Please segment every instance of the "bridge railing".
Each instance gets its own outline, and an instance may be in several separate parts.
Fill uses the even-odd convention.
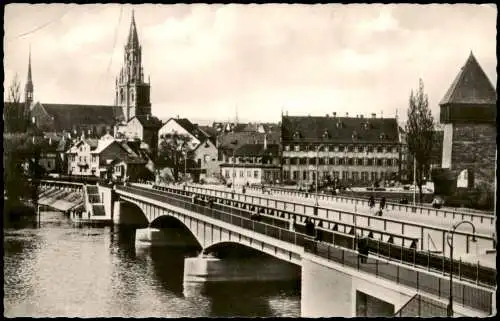
[[[424,297],[417,293],[402,307],[394,314],[394,317],[447,317],[447,306],[441,302]]]
[[[281,227],[286,226],[288,222],[282,218],[270,216],[270,224],[256,222],[250,219],[253,212],[248,208],[240,208],[231,200],[220,199],[212,205],[193,204],[191,200],[192,192],[170,188],[164,188],[164,192],[156,190],[146,190],[138,188],[130,187],[125,190],[161,201],[166,201],[173,205],[204,214],[223,221],[280,239],[300,246],[302,242],[290,241],[290,233],[305,236],[306,234],[296,233],[302,230],[296,225],[293,232]],[[417,251],[414,247],[410,248],[368,238],[366,245],[371,254],[394,261],[438,273],[443,276],[449,275],[451,264],[449,258],[425,252]],[[467,263],[460,260],[453,260],[454,276],[461,280],[490,287],[496,285],[496,270],[474,264]],[[359,241],[357,235],[348,235],[344,233],[338,233],[332,230],[333,236],[328,242],[338,246],[356,249]],[[248,222],[243,224],[242,219]]]
[[[305,238],[305,252],[313,254],[334,262],[353,268],[359,271],[367,272],[399,284],[408,286],[436,296],[440,298],[448,298],[450,290],[449,281],[441,276],[417,269],[408,267],[374,257],[360,255],[355,252],[340,248],[327,244],[317,242],[311,239]],[[453,282],[453,288],[454,302],[466,306],[492,314],[492,295],[491,291],[469,285],[465,283]]]
[[[403,212],[424,215],[430,215],[446,217],[462,217],[462,219],[468,219],[474,223],[483,223],[483,221],[494,223],[495,217],[494,213],[482,214],[464,210],[453,210],[453,211],[422,206],[415,206],[408,204],[400,204],[392,202],[386,202],[386,208]],[[318,193],[318,199],[323,200],[349,204],[356,204],[362,206],[368,206],[368,200],[366,199],[353,197],[333,195],[329,195],[322,193]],[[280,195],[297,196],[313,198],[317,194],[293,190],[273,187],[265,187]],[[256,191],[261,190],[257,187],[248,187]]]
[[[339,221],[343,221],[347,220],[358,226],[365,224],[369,227],[374,227],[383,231],[399,231],[403,235],[413,229],[413,235],[417,234],[420,241],[420,249],[424,251],[424,239],[425,235],[432,235],[432,239],[440,239],[441,250],[443,255],[447,254],[446,237],[449,232],[448,229],[430,225],[404,221],[405,220],[377,216],[322,207],[317,207],[310,205],[261,197],[239,193],[192,186],[187,186],[186,190],[204,194],[207,195],[248,202],[254,205],[259,205],[269,207],[273,206],[276,210],[292,210],[294,213],[307,215],[311,217],[324,216],[327,218],[334,218]],[[472,232],[459,231],[455,231],[455,240],[457,248],[465,248],[465,253],[469,253],[471,240],[474,240]],[[475,234],[476,246],[480,248],[493,248],[494,244],[494,240],[493,236],[479,234]],[[182,189],[177,186],[169,186],[169,188]]]

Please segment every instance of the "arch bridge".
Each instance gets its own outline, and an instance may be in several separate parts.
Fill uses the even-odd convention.
[[[434,299],[445,313],[450,284],[446,272],[454,262],[445,261],[444,257],[422,256],[415,241],[400,234],[377,230],[366,231],[364,235],[348,224],[319,217],[269,208],[222,197],[213,197],[176,188],[159,190],[129,186],[117,186],[115,190],[117,197],[115,203],[115,217],[121,217],[120,209],[125,203],[132,204],[142,213],[142,225],[146,234],[139,233],[139,238],[153,243],[162,237],[155,238],[156,229],[170,226],[175,221],[189,231],[198,245],[203,249],[202,253],[219,252],[227,246],[238,244],[266,254],[300,267],[302,287],[302,316],[358,316],[360,304],[367,308],[375,298],[386,300],[384,315],[392,315],[412,300],[423,296]],[[454,279],[455,315],[472,316],[487,315],[495,311],[494,288],[496,284],[496,271],[477,266],[470,267],[462,264],[457,266],[461,278]],[[203,262],[202,266],[185,264],[185,275],[190,274],[193,280],[217,270],[229,274],[235,267],[224,269],[209,267],[211,258],[200,257],[195,259]],[[389,260],[380,257],[364,256],[359,241],[359,236],[364,236],[373,247],[389,249]],[[316,230],[325,232],[316,234],[316,240],[308,236],[303,220],[308,217],[317,223]],[[332,304],[331,297],[343,296],[338,304]],[[400,238],[399,244],[394,244],[395,238]],[[374,234],[378,235],[379,239],[373,239]],[[376,312],[364,312],[370,315]]]

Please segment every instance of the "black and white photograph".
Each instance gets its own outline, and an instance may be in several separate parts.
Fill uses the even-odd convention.
[[[3,232],[4,317],[134,317],[189,318],[260,317],[316,318],[323,317],[490,317],[496,315],[497,57],[497,4],[479,4],[125,4],[5,3],[4,9],[3,185],[4,189]]]

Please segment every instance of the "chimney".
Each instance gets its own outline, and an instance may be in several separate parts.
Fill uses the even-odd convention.
[[[336,112],[332,112],[332,115],[335,119],[336,115]]]
[[[267,148],[267,134],[265,134],[264,137],[264,141],[263,146],[264,144],[264,150],[268,149]]]
[[[363,113],[362,115],[361,113],[360,118],[363,119],[364,117]]]
[[[325,117],[328,118],[329,118],[329,114],[326,114]]]
[[[376,118],[376,113],[372,113],[371,115],[373,119]]]
[[[349,117],[349,113],[347,111],[346,113],[346,117]]]

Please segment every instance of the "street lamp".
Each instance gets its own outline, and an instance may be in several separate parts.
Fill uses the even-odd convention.
[[[232,152],[232,164],[233,162],[232,171],[232,191],[234,194],[235,190],[235,178],[236,174],[235,169],[235,153],[236,147],[238,143],[238,141],[237,140],[233,140],[232,142],[231,140],[231,145],[233,145]]]
[[[475,235],[475,227],[473,223],[469,221],[461,221],[461,222],[454,224],[452,228],[449,232],[447,239],[447,242],[450,248],[450,266],[449,289],[449,303],[447,307],[447,316],[452,318],[453,314],[453,286],[452,288],[453,282],[453,259],[454,241],[453,243],[454,238],[454,234],[456,230],[460,225],[465,223],[471,225],[473,230],[473,235],[472,242],[476,242]]]
[[[317,207],[319,206],[318,199],[318,176],[319,158],[319,152],[321,148],[325,144],[321,144],[317,146],[316,151],[316,166],[315,185],[315,204],[316,210],[315,208],[315,213],[317,213]]]

